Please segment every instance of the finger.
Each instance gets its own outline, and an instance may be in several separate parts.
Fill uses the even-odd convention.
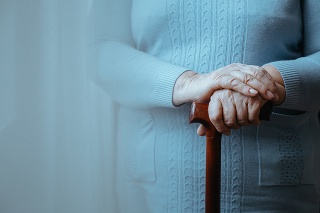
[[[254,76],[255,78],[256,79],[263,83],[271,93],[275,94],[276,92],[276,83],[275,81],[269,73],[263,68],[258,66],[248,65],[247,65],[249,68],[250,74]]]
[[[247,105],[248,107],[248,117],[250,124],[259,125],[260,123],[259,115],[260,111],[260,102],[256,100],[252,99],[249,99],[249,101]]]
[[[205,136],[206,134],[206,129],[204,125],[203,127],[202,123],[198,128],[197,130],[197,134],[200,136]]]
[[[271,92],[275,92],[275,83],[276,83],[274,79],[264,68],[259,66],[235,63],[232,70],[236,70],[247,73],[253,76],[258,80],[260,81],[269,88]]]
[[[251,68],[250,70],[252,71],[252,75],[267,86],[270,91],[274,93],[276,90],[276,83],[274,79],[263,67],[250,65],[249,67]]]
[[[223,112],[223,119],[225,126],[226,126],[231,129],[239,129],[240,127],[237,123],[237,112],[235,102],[232,94],[229,94],[229,96],[227,99],[223,99],[222,103],[221,101]],[[232,93],[232,91],[229,92]]]
[[[231,134],[230,127],[229,129],[226,125],[225,127],[223,116],[223,110],[222,105],[219,99],[213,97],[209,103],[208,111],[209,117],[210,120],[217,130],[219,132],[223,134],[229,135]]]
[[[268,76],[270,76],[267,72],[257,68],[255,69],[250,66],[246,67],[248,68],[244,68],[237,70],[229,71],[229,75],[236,78],[240,80],[245,84],[249,86],[258,91],[258,92],[264,99],[269,100],[273,99],[275,95],[276,87],[275,87],[273,79],[270,80]]]
[[[237,124],[240,126],[245,126],[250,124],[249,120],[248,119],[248,108],[246,100],[240,100],[235,102],[236,103],[237,117]]]
[[[246,96],[252,97],[256,96],[259,92],[250,86],[244,83],[237,78],[238,77],[227,75],[221,75],[216,79],[215,80],[218,84],[219,89],[229,89],[240,93]]]

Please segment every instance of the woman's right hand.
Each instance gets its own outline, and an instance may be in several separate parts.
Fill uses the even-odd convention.
[[[275,82],[269,73],[263,68],[258,66],[235,63],[224,67],[207,74],[201,74],[190,71],[184,72],[177,80],[174,87],[173,96],[173,104],[177,106],[189,102],[193,102],[208,103],[212,94],[217,90],[224,89],[229,89],[240,93],[249,97],[253,97],[258,94],[266,100],[277,100],[278,96],[276,89]]]

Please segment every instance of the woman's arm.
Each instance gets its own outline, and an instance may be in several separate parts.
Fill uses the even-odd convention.
[[[158,106],[167,107],[172,107],[172,89],[176,79],[187,69],[183,67],[173,65],[156,58],[143,52],[136,50],[131,31],[131,0],[97,0],[94,4],[97,47],[97,81],[109,94],[115,101],[123,105],[142,108]]]
[[[279,70],[284,82],[286,92],[284,102],[278,107],[306,111],[318,111],[320,108],[320,39],[320,18],[319,20],[320,2],[317,0],[303,0],[303,18],[304,22],[303,49],[304,56],[295,60],[280,61],[269,63]]]
[[[140,51],[135,48],[135,44],[131,30],[131,1],[123,0],[98,0],[95,2],[96,26],[97,26],[96,35],[98,43],[97,46],[97,78],[101,86],[106,89],[113,99],[123,105],[140,108],[161,107],[172,107],[190,101],[199,100],[199,96],[202,96],[201,101],[209,101],[210,96],[215,90],[224,88],[232,89],[248,96],[255,96],[258,92],[268,100],[275,96],[269,94],[275,92],[274,82],[270,76],[265,72],[261,75],[256,76],[254,70],[258,71],[262,68],[256,67],[252,67],[247,71],[248,67],[234,70],[223,74],[216,72],[209,74],[196,74],[198,78],[195,85],[188,85],[187,88],[178,86],[178,91],[183,97],[177,103],[175,100],[174,86],[177,86],[176,82],[180,82],[182,76],[188,68],[177,66]],[[194,82],[194,75],[186,80]]]

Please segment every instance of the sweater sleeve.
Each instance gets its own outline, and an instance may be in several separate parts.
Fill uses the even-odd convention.
[[[172,103],[172,93],[175,81],[186,69],[161,60],[151,55],[145,53],[136,49],[131,30],[131,10],[132,2],[128,0],[97,0],[94,4],[96,42],[97,52],[96,50],[97,68],[96,77],[98,84],[102,86],[114,100],[122,105],[138,108],[165,107],[174,107]]]
[[[303,15],[303,24],[304,28],[303,43],[303,52],[304,56],[294,60],[278,61],[270,63],[276,67],[280,72],[284,80],[286,91],[286,97],[284,102],[279,107],[304,111],[318,111],[320,108],[320,21],[319,17],[320,7],[320,2],[317,0],[304,0],[302,9]]]

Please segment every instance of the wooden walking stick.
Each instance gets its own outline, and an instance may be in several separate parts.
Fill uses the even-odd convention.
[[[198,103],[192,103],[189,119],[190,123],[200,123],[205,126],[206,130],[206,174],[205,203],[205,213],[220,213],[220,192],[221,184],[220,186],[221,172],[221,135],[212,124],[209,118],[208,113],[208,104]],[[259,116],[261,120],[269,120],[269,116],[271,112],[272,108],[272,102],[268,102],[261,108]]]
[[[200,103],[192,103],[190,114],[190,118],[189,119],[190,123],[200,123],[205,126],[206,130],[206,173],[205,180],[206,184],[205,191],[205,213],[220,213],[220,186],[221,164],[221,135],[212,124],[209,119],[208,112],[208,105]]]

